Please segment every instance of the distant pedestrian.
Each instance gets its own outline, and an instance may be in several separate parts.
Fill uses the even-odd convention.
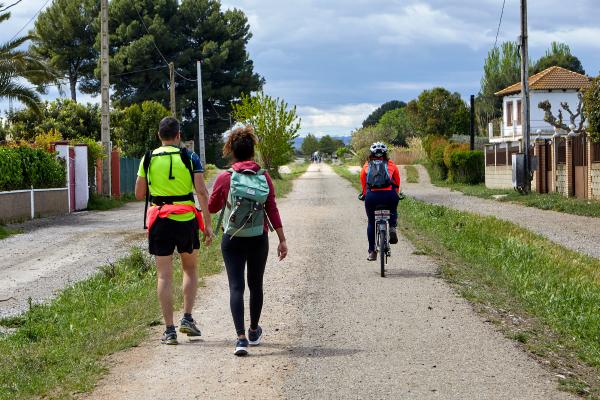
[[[176,247],[180,255],[183,272],[184,315],[180,322],[180,332],[192,336],[202,335],[192,316],[198,281],[197,270],[198,249],[200,249],[199,230],[203,230],[203,240],[208,247],[213,239],[210,214],[208,210],[208,193],[204,180],[204,170],[199,158],[196,154],[181,147],[180,123],[174,118],[167,117],[160,122],[158,135],[163,145],[153,151],[146,153],[140,165],[135,191],[136,197],[139,201],[148,195],[151,206],[147,212],[148,222],[149,253],[156,256],[158,284],[157,291],[166,327],[162,340],[162,344],[177,345],[177,335],[173,319],[172,279],[173,271],[173,254]],[[195,207],[194,190],[198,196],[203,216]]]
[[[223,173],[216,179],[209,203],[209,209],[212,214],[221,211],[224,231],[221,247],[228,277],[230,293],[230,306],[237,337],[234,354],[240,356],[248,354],[248,345],[259,345],[262,339],[263,331],[259,324],[263,303],[263,279],[269,250],[268,233],[270,223],[279,237],[278,254],[280,262],[287,256],[288,250],[280,216],[276,203],[274,186],[268,173],[253,161],[257,139],[251,126],[235,128],[228,137],[224,146],[223,155],[233,161],[231,169]],[[250,326],[246,337],[244,313],[245,269],[247,264],[248,285],[250,292]]]

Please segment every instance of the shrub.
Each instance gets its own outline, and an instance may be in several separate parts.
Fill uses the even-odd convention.
[[[475,150],[477,151],[463,150],[459,150],[450,151],[449,155],[448,176],[448,181],[455,183],[474,184],[478,184],[483,182],[485,173],[484,160],[484,155],[483,151]]]
[[[50,147],[51,143],[63,140],[63,138],[60,132],[54,129],[52,129],[46,133],[42,133],[38,135],[34,138],[34,146],[39,149],[47,151],[50,151]]]
[[[64,187],[66,180],[66,173],[64,162],[59,161],[54,154],[46,151],[25,146],[14,148],[4,147],[0,148],[0,168],[3,172],[0,175],[0,191],[17,190],[29,189],[32,185],[35,188],[43,188]]]
[[[427,143],[428,149],[429,147],[428,156],[433,169],[434,175],[433,179],[441,180],[445,180],[447,177],[448,169],[444,161],[444,156],[445,148],[449,145],[449,141],[442,137],[436,137]]]
[[[588,131],[590,137],[593,142],[598,143],[600,142],[600,76],[593,80],[593,85],[584,93],[584,112],[588,119],[589,126]]]
[[[470,146],[467,144],[451,142],[444,149],[444,155],[443,157],[445,166],[449,169],[451,164],[451,160],[450,158],[453,153],[459,151],[465,151],[470,150]]]

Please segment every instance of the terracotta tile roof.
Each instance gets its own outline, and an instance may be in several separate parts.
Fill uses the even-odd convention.
[[[558,66],[553,66],[530,77],[529,78],[529,82],[530,90],[580,90],[590,87],[591,83],[591,78]],[[521,82],[518,82],[496,93],[497,96],[503,96],[522,92],[521,91]]]

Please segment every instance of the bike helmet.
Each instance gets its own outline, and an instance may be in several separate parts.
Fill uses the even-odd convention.
[[[376,142],[375,144],[374,142],[370,148],[370,151],[372,155],[377,157],[381,157],[387,154],[388,150],[387,146],[384,143],[380,142]]]

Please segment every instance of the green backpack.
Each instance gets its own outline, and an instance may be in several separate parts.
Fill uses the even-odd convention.
[[[231,179],[229,194],[226,204],[221,214],[219,222],[223,221],[223,228],[225,233],[231,236],[246,237],[253,237],[262,235],[264,230],[265,212],[264,205],[270,192],[264,170],[255,171],[251,170],[246,170],[239,172],[230,169]]]

